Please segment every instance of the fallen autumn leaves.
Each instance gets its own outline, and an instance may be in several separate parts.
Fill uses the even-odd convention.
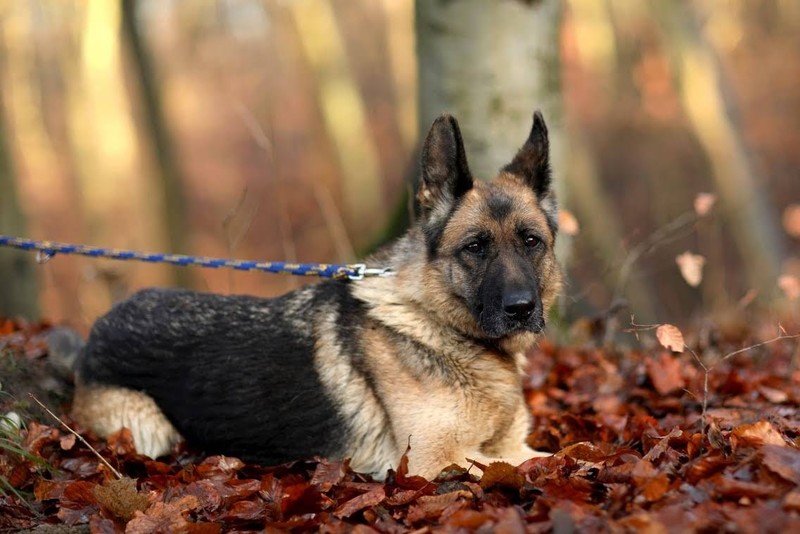
[[[347,463],[316,459],[274,467],[247,465],[237,459],[217,456],[205,458],[183,449],[157,462],[135,454],[129,432],[121,431],[106,442],[86,437],[124,477],[118,480],[87,447],[57,425],[28,422],[17,442],[3,434],[0,451],[0,529],[11,530],[47,525],[87,525],[95,532],[195,532],[295,530],[403,532],[416,529],[517,532],[650,530],[654,532],[711,531],[800,531],[800,371],[791,367],[796,340],[782,340],[715,364],[709,373],[708,430],[700,428],[704,374],[690,354],[673,355],[662,349],[609,353],[599,349],[557,348],[545,343],[532,354],[525,389],[534,419],[530,445],[557,453],[554,457],[529,460],[518,468],[503,464],[446,468],[434,482],[409,475],[403,460],[385,482],[375,482],[349,470]],[[17,358],[20,365],[44,359],[36,328],[9,328],[7,322],[0,340],[1,358]]]

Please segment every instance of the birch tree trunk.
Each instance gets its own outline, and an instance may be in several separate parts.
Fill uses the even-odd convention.
[[[416,0],[416,24],[419,65],[419,126],[422,140],[435,117],[444,112],[449,112],[458,118],[466,146],[470,167],[476,178],[492,178],[502,166],[508,163],[527,137],[534,109],[542,110],[550,132],[552,165],[556,173],[563,169],[562,160],[563,141],[558,68],[560,5],[559,0]]]

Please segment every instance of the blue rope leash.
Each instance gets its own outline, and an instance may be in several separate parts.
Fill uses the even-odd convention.
[[[192,265],[210,268],[231,268],[244,271],[258,271],[274,273],[284,273],[303,276],[317,276],[325,278],[359,280],[365,277],[390,276],[394,274],[389,268],[367,268],[365,264],[305,264],[282,262],[264,262],[192,256],[188,255],[149,253],[111,248],[105,248],[45,241],[39,241],[0,234],[0,245],[29,251],[38,250],[37,261],[41,263],[47,261],[57,254],[73,254],[122,260],[135,260],[156,263],[164,263],[182,266]]]

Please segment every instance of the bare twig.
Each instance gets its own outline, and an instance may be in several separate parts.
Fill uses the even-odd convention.
[[[612,294],[611,302],[613,302],[619,298],[624,290],[633,268],[636,262],[644,255],[657,247],[675,238],[677,233],[681,230],[697,221],[701,217],[693,211],[687,211],[680,215],[670,222],[660,227],[653,232],[633,247],[628,253],[620,268],[616,286]]]
[[[635,316],[631,314],[631,320],[630,325],[634,328],[626,329],[625,332],[630,333],[638,334],[638,332],[653,330],[658,328],[662,324],[639,324],[635,323]]]
[[[123,475],[118,471],[106,460],[100,455],[98,451],[94,448],[78,433],[69,426],[49,409],[31,393],[28,395],[45,411],[91,450],[98,458],[117,478],[122,479]]]
[[[736,355],[758,347],[772,343],[780,340],[787,339],[791,339],[800,338],[800,334],[792,335],[786,335],[785,333],[777,336],[769,340],[747,347],[738,350],[728,354],[722,357],[720,361],[726,360]]]
[[[783,328],[779,326],[781,334],[773,338],[729,353],[722,357],[713,364],[708,366],[690,347],[684,345],[684,349],[690,353],[701,368],[704,374],[701,420],[701,428],[704,435],[708,426],[706,421],[707,417],[709,390],[709,375],[719,362],[727,360],[734,356],[762,346],[786,339],[793,339],[800,338],[800,334],[788,335]]]

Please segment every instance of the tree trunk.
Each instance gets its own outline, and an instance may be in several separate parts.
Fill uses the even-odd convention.
[[[470,167],[475,177],[492,178],[502,166],[508,163],[527,137],[534,109],[541,109],[549,128],[553,153],[550,158],[557,174],[563,168],[561,154],[563,145],[558,58],[560,3],[556,0],[501,0],[490,2],[483,0],[416,0],[416,24],[419,65],[419,124],[422,140],[435,117],[447,111],[458,119],[466,146]]]
[[[708,157],[714,182],[720,195],[722,208],[727,216],[746,271],[749,287],[766,294],[773,289],[785,255],[785,246],[777,215],[762,187],[749,148],[742,137],[743,125],[737,121],[740,114],[733,99],[727,96],[726,83],[719,60],[700,30],[694,11],[682,3],[656,11],[656,18],[661,22],[670,51],[674,51],[673,58],[683,106],[693,131]]]
[[[123,39],[129,50],[136,81],[139,87],[139,95],[145,121],[144,137],[151,142],[151,148],[157,163],[164,202],[164,219],[170,252],[175,253],[189,253],[187,213],[183,176],[175,156],[172,140],[165,119],[152,59],[139,30],[136,18],[137,0],[121,0],[121,22]],[[191,286],[191,271],[185,268],[177,267],[173,271],[176,284],[186,287]]]
[[[36,275],[34,271],[33,256],[28,252],[11,249],[0,249],[0,316],[11,316],[20,315],[32,319],[38,317],[38,287]],[[25,236],[25,217],[19,205],[16,183],[15,169],[6,127],[6,118],[3,106],[2,82],[0,80],[0,233],[18,236]],[[4,70],[2,63],[3,54],[0,54],[0,74]]]
[[[419,77],[419,119],[420,139],[424,139],[433,120],[444,111],[458,118],[465,144],[470,169],[477,178],[490,179],[511,160],[526,139],[531,127],[533,110],[541,110],[548,126],[551,150],[550,159],[555,176],[554,185],[559,202],[563,204],[566,194],[565,135],[561,109],[559,37],[561,6],[560,0],[416,0],[416,28]],[[563,267],[568,264],[571,245],[569,236],[561,236],[557,244],[557,255]]]

